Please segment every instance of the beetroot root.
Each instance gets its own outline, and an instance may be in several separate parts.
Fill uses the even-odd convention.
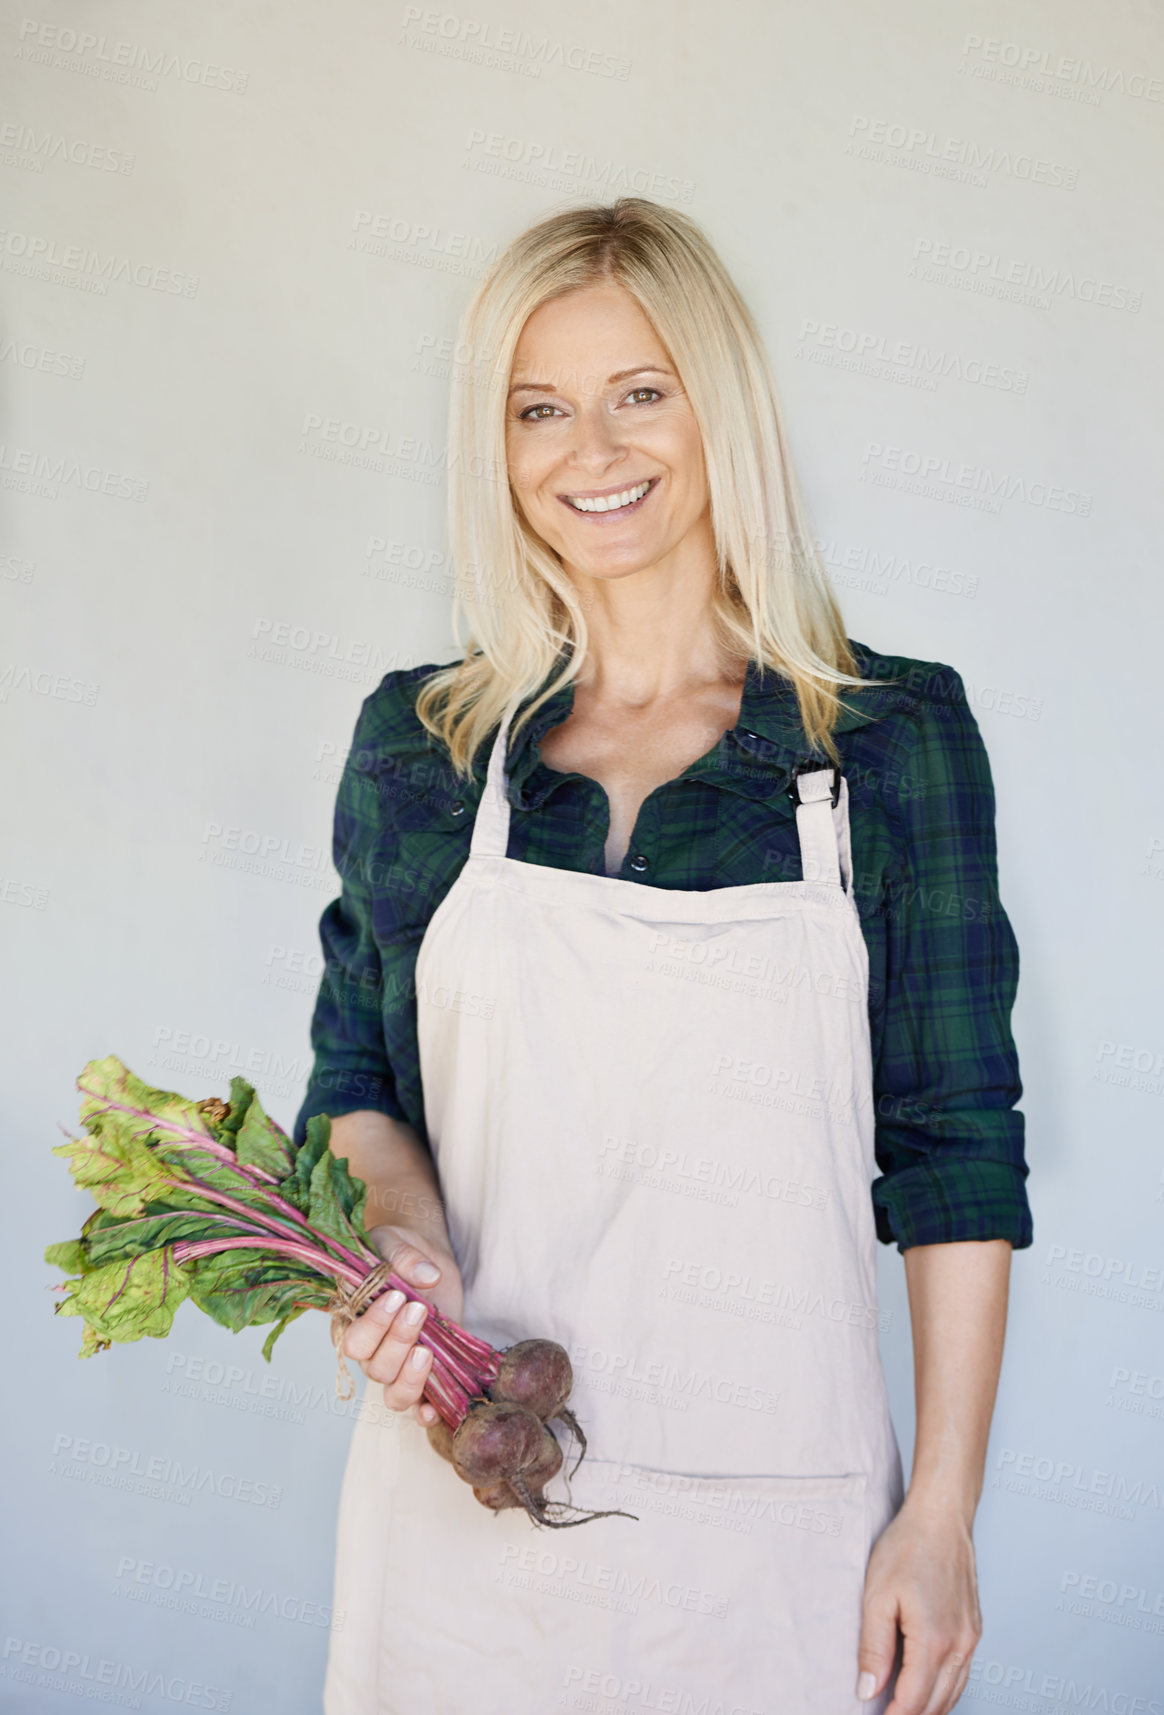
[[[541,1446],[535,1458],[520,1474],[531,1503],[538,1512],[545,1506],[544,1487],[561,1469],[563,1461],[562,1450],[554,1434],[548,1429],[544,1429]],[[518,1488],[510,1478],[501,1478],[493,1482],[475,1486],[473,1492],[479,1502],[495,1512],[512,1508],[529,1508]]]
[[[568,1399],[573,1383],[573,1373],[568,1355],[562,1346],[548,1339],[529,1339],[517,1343],[502,1353],[498,1376],[490,1387],[491,1398],[524,1406],[533,1412],[544,1422],[558,1414]]]
[[[563,1460],[562,1450],[554,1434],[547,1428],[542,1428],[540,1443],[530,1463],[522,1469],[531,1491],[538,1492],[561,1470]],[[508,1485],[505,1475],[490,1480],[478,1481],[473,1486],[478,1499],[495,1510],[523,1504]],[[454,1452],[454,1433],[441,1419],[426,1428],[427,1438],[435,1451],[454,1466],[463,1481],[470,1480],[458,1466]]]
[[[453,1463],[453,1432],[442,1418],[438,1418],[436,1422],[426,1427],[426,1433],[430,1444],[437,1453],[448,1462]]]
[[[504,1401],[492,1401],[472,1407],[452,1438],[453,1464],[464,1480],[475,1486],[485,1486],[523,1470],[534,1462],[543,1449],[544,1426],[534,1413],[522,1406]]]
[[[535,1460],[521,1473],[531,1491],[540,1491],[561,1469],[563,1462],[562,1450],[553,1432],[546,1428],[543,1432],[542,1445]]]
[[[502,1479],[486,1485],[478,1485],[473,1488],[473,1494],[480,1504],[495,1512],[512,1508],[524,1508],[524,1503],[518,1496],[508,1480]]]

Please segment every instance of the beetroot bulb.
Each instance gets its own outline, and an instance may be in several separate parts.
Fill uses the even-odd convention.
[[[508,1477],[532,1464],[542,1450],[543,1425],[536,1414],[525,1407],[502,1401],[490,1401],[472,1408],[453,1436],[452,1446],[453,1462],[458,1474],[468,1483],[479,1485]]]
[[[503,1351],[497,1376],[489,1389],[493,1400],[503,1400],[528,1407],[544,1422],[556,1417],[569,1397],[573,1381],[572,1369],[568,1355],[558,1343],[544,1339],[526,1339]]]
[[[637,1516],[616,1510],[592,1511],[545,1499],[544,1488],[563,1466],[563,1451],[547,1422],[561,1420],[578,1439],[584,1454],[586,1441],[574,1415],[566,1405],[573,1379],[568,1355],[560,1345],[548,1340],[530,1339],[496,1354],[492,1376],[479,1393],[469,1398],[455,1426],[446,1409],[426,1431],[431,1446],[473,1490],[476,1501],[495,1512],[521,1507],[537,1525],[562,1528],[602,1516]]]

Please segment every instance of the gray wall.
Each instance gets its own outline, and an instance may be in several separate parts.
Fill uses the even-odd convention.
[[[145,1078],[200,1096],[246,1071],[283,1124],[293,1120],[306,1077],[319,913],[338,886],[328,858],[334,787],[360,702],[388,669],[450,654],[442,504],[445,386],[459,306],[495,249],[550,206],[637,190],[691,211],[721,248],[768,336],[804,478],[852,635],[881,649],[952,663],[964,676],[996,774],[1002,895],[1023,950],[1016,1024],[1026,1088],[1036,1244],[1016,1259],[1010,1337],[977,1534],[986,1630],[963,1707],[1161,1709],[1164,1176],[1159,1145],[1164,1037],[1158,997],[1164,834],[1158,763],[1160,594],[1148,558],[1159,538],[1160,186],[1164,25],[1143,5],[894,3],[569,5],[517,0],[470,14],[396,6],[41,0],[3,11],[2,504],[0,711],[4,741],[5,1100],[7,1408],[1,1424],[19,1551],[6,1553],[0,1704],[69,1711],[94,1688],[147,1675],[143,1709],[315,1710],[327,1638],[332,1522],[351,1416],[332,1399],[332,1353],[321,1317],[299,1321],[267,1371],[254,1333],[232,1337],[185,1308],[172,1337],[76,1361],[77,1323],[53,1321],[42,1245],[73,1233],[88,1207],[49,1148],[76,1119],[75,1075],[90,1057],[115,1051]],[[911,1444],[909,1335],[900,1256],[884,1252],[885,1350],[904,1450]]]

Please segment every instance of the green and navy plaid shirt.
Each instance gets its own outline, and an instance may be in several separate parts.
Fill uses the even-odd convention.
[[[862,676],[892,683],[842,695],[849,708],[834,731],[849,789],[855,893],[870,961],[869,999],[879,1175],[871,1185],[878,1238],[903,1250],[911,1245],[1002,1237],[1019,1249],[1032,1243],[1019,1069],[1009,1021],[1018,981],[1018,946],[998,895],[992,778],[985,748],[958,673],[944,664],[881,655],[851,639]],[[388,673],[362,705],[337,795],[332,852],[343,890],[320,917],[324,968],[310,1030],[315,1063],[294,1132],[301,1143],[309,1116],[371,1108],[409,1122],[427,1143],[416,1033],[415,959],[427,924],[466,861],[490,746],[479,750],[473,782],[461,779],[416,718],[413,699],[431,665]],[[802,879],[795,809],[786,789],[793,764],[812,760],[789,681],[750,666],[738,721],[709,753],[646,797],[619,876],[642,885],[692,891]],[[540,758],[540,739],[573,708],[569,685],[543,706],[509,747],[510,859],[603,875],[609,809],[603,788],[587,775],[552,771]]]

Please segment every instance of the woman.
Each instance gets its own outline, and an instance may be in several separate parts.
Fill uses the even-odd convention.
[[[342,1496],[327,1715],[542,1715],[549,1710],[759,1710],[771,1715],[945,1715],[961,1694],[980,1629],[971,1532],[1001,1356],[1011,1249],[1031,1243],[1017,1063],[1009,1026],[1018,955],[997,895],[990,769],[958,675],[942,665],[882,656],[848,638],[808,535],[758,331],[706,238],[682,214],[633,198],[551,216],[518,238],[477,291],[460,332],[477,370],[454,386],[450,465],[450,544],[473,634],[460,663],[391,673],[364,703],[338,797],[335,854],[344,889],[320,922],[327,969],[312,1027],[317,1062],[296,1135],[315,1111],[333,1114],[332,1146],[369,1185],[377,1244],[428,1302],[500,1346],[541,1334],[568,1347],[589,1451],[570,1487],[574,1504],[631,1513],[540,1533],[521,1510],[490,1515],[427,1446],[421,1323],[388,1294],[349,1327],[343,1348],[382,1389],[387,1410],[357,1424]],[[914,1338],[918,1438],[906,1494],[877,1350],[876,1240],[904,1251]]]

